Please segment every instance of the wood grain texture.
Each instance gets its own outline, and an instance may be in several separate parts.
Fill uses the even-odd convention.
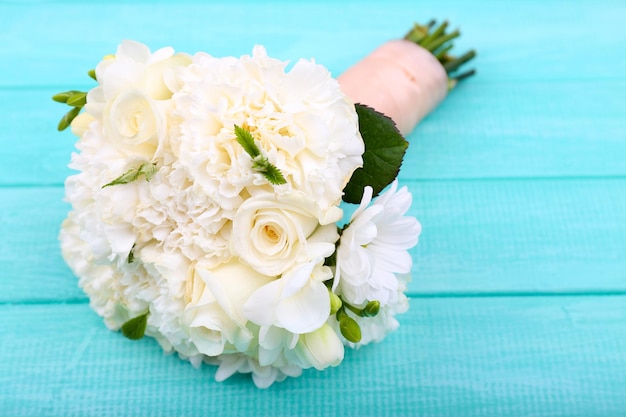
[[[411,251],[414,262],[409,293],[414,294],[547,293],[626,292],[626,199],[615,198],[626,190],[626,180],[533,180],[405,182],[415,197],[410,213],[421,221],[423,229],[420,243]],[[0,234],[12,237],[0,242],[0,262],[4,267],[2,274],[3,290],[0,294],[0,302],[19,302],[68,301],[85,298],[61,257],[57,237],[60,225],[70,207],[63,200],[63,187],[36,188],[0,188]],[[41,203],[47,208],[42,212]]]
[[[0,42],[11,59],[0,62],[1,85],[74,85],[95,62],[112,51],[119,39],[127,38],[140,40],[155,48],[167,45],[192,53],[200,50],[211,51],[215,56],[249,54],[253,43],[265,44],[273,56],[283,59],[314,57],[338,74],[369,52],[382,41],[402,36],[415,20],[425,21],[438,16],[448,18],[453,26],[460,26],[466,35],[456,44],[465,49],[473,45],[480,46],[479,66],[486,79],[518,82],[524,80],[623,79],[626,57],[618,52],[625,39],[622,22],[626,6],[621,0],[604,0],[501,2],[489,0],[478,3],[448,1],[416,3],[410,0],[390,1],[382,5],[351,1],[305,1],[294,3],[278,0],[258,2],[251,1],[221,2],[186,1],[178,2],[122,1],[90,3],[75,1],[15,2],[2,3]],[[606,51],[611,51],[609,66]],[[73,22],[66,27],[59,22]]]
[[[626,3],[622,0],[436,1],[285,1],[117,0],[85,2],[71,0],[0,1],[0,333],[0,416],[334,415],[349,416],[623,416],[626,412],[626,132],[626,54],[621,53],[625,40]],[[455,49],[478,48],[477,75],[461,85],[410,136],[411,145],[400,179],[415,195],[412,210],[424,227],[419,245],[413,250],[412,310],[401,318],[401,328],[382,343],[348,353],[341,367],[305,375],[260,392],[245,375],[215,384],[213,367],[197,369],[173,356],[165,357],[153,339],[133,343],[106,329],[89,305],[61,257],[56,235],[69,206],[63,202],[63,183],[75,139],[67,132],[59,134],[53,130],[64,109],[49,99],[57,91],[93,86],[85,73],[123,39],[141,40],[154,49],[169,45],[186,52],[208,51],[217,56],[248,54],[255,43],[265,44],[270,54],[280,59],[314,58],[337,75],[385,40],[399,37],[416,20],[425,21],[431,17],[445,17],[464,32]]]
[[[0,363],[0,403],[5,416],[108,416],[131,415],[169,416],[174,415],[197,416],[218,415],[293,416],[317,415],[321,409],[328,416],[540,416],[589,417],[618,416],[626,407],[623,388],[626,383],[626,297],[548,297],[439,299],[413,299],[410,311],[401,317],[401,327],[384,342],[348,352],[342,366],[321,372],[307,371],[303,377],[282,382],[265,391],[255,388],[248,376],[239,376],[222,383],[213,382],[215,368],[206,366],[199,370],[173,356],[164,357],[160,347],[152,339],[133,342],[107,330],[86,304],[60,305],[0,306],[0,354],[3,359]]]

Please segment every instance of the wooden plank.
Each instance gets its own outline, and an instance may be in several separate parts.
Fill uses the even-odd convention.
[[[401,328],[381,343],[348,353],[342,365],[322,372],[306,371],[302,377],[277,384],[262,392],[255,388],[247,376],[236,377],[224,383],[213,382],[215,368],[206,366],[199,370],[173,356],[165,357],[154,340],[133,342],[107,330],[86,304],[62,305],[0,306],[0,384],[0,403],[4,414],[14,416],[86,416],[149,415],[153,416],[260,415],[276,416],[317,415],[321,407],[326,415],[357,416],[371,415],[384,416],[494,416],[498,415],[597,417],[621,415],[626,407],[624,388],[626,384],[626,297],[554,297],[427,299],[413,299],[410,312],[401,317]]]
[[[626,187],[626,180],[546,180],[406,182],[415,197],[411,213],[421,221],[423,230],[420,242],[412,252],[414,263],[409,291],[413,294],[513,293],[521,292],[545,293],[600,291],[607,292],[626,290],[626,201],[623,191]],[[59,187],[43,188],[0,188],[0,235],[8,237],[0,242],[0,263],[3,267],[0,302],[35,302],[84,299],[75,279],[60,257],[57,238],[59,226],[70,206],[62,202],[63,189]]]
[[[414,196],[413,211],[423,225],[421,240],[413,252],[414,264],[412,290],[422,293],[495,292],[531,292],[588,291],[593,289],[604,291],[623,289],[626,279],[626,185],[624,179],[591,180],[587,179],[553,180],[539,180],[447,181],[409,183]]]
[[[61,223],[70,207],[67,203],[63,202],[63,189],[59,187],[53,188],[0,188],[0,237],[0,264],[2,268],[0,275],[0,303],[56,301],[70,302],[79,299],[84,301],[85,297],[75,278],[61,257],[58,235]]]
[[[283,1],[185,2],[183,7],[173,2],[124,1],[91,3],[75,1],[50,1],[34,3],[3,3],[0,21],[4,30],[0,34],[1,53],[6,58],[0,61],[1,85],[74,85],[103,55],[113,52],[117,41],[126,38],[141,40],[156,48],[168,45],[192,53],[199,50],[207,50],[218,56],[248,53],[255,42],[265,44],[273,55],[287,60],[312,56],[338,74],[384,40],[403,36],[415,19],[426,21],[432,17],[445,18],[463,29],[464,38],[457,42],[461,51],[475,45],[481,52],[476,64],[488,80],[522,80],[623,79],[626,56],[619,53],[626,36],[621,24],[626,13],[626,5],[620,0],[598,2],[589,0],[568,2],[487,2],[480,4],[452,1],[416,5],[410,1],[379,3],[348,2],[310,1],[291,3]],[[64,26],[59,22],[71,22],[71,27]],[[590,30],[596,26],[603,30]]]
[[[552,84],[543,82],[521,83],[483,83],[477,78],[460,87],[429,117],[425,120],[409,138],[411,144],[401,174],[402,180],[423,179],[588,176],[626,176],[626,117],[626,103],[620,91],[626,91],[626,82],[576,82]],[[76,138],[68,131],[58,133],[55,127],[67,108],[49,98],[60,89],[45,88],[41,89],[0,89],[0,110],[6,117],[0,139],[0,146],[11,151],[0,153],[0,184],[61,184],[72,171],[67,166]],[[575,94],[578,100],[570,99]]]

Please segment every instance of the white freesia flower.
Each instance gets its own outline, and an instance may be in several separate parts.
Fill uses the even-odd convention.
[[[323,370],[329,366],[337,366],[343,360],[344,354],[344,347],[336,331],[328,324],[324,324],[323,326],[312,332],[301,335],[296,350],[302,358],[310,363],[314,367],[319,370]]]
[[[368,301],[377,300],[383,305],[395,302],[398,294],[398,279],[396,274],[407,274],[411,271],[412,260],[408,250],[417,244],[421,228],[419,222],[413,217],[405,215],[411,204],[412,196],[405,187],[397,190],[397,179],[388,191],[384,192],[371,206],[372,191],[371,187],[366,187],[360,206],[354,213],[347,228],[343,231],[337,252],[337,270],[334,286],[345,299],[352,304],[358,305]]]
[[[251,321],[261,326],[275,326],[296,334],[308,333],[320,328],[329,316],[330,312],[330,298],[324,282],[332,278],[332,271],[328,267],[323,265],[323,258],[319,258],[289,270],[279,279],[273,280],[255,291],[247,300],[243,306],[243,314]]]
[[[187,288],[186,292],[187,304],[184,321],[189,328],[190,338],[201,353],[210,356],[215,356],[223,353],[225,349],[233,349],[245,352],[252,338],[252,332],[246,328],[247,319],[242,312],[242,307],[244,303],[252,293],[272,279],[259,274],[245,265],[235,261],[231,261],[216,268],[208,269],[199,265],[192,269],[187,279]]]

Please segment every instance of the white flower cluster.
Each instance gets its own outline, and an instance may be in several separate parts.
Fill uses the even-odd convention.
[[[255,47],[252,56],[219,59],[203,53],[190,56],[165,48],[152,53],[144,44],[127,41],[95,68],[98,86],[88,93],[84,111],[72,123],[72,131],[80,138],[70,166],[79,172],[66,180],[66,196],[72,207],[60,234],[63,255],[89,297],[93,308],[114,331],[135,317],[147,316],[146,334],[155,338],[168,353],[174,351],[197,366],[204,362],[220,365],[215,378],[222,380],[237,372],[251,373],[256,386],[264,387],[312,367],[319,369],[338,365],[344,357],[344,345],[354,347],[379,340],[398,325],[394,315],[408,308],[404,292],[412,264],[408,250],[417,243],[421,225],[406,213],[412,201],[409,192],[394,185],[370,205],[371,189],[366,189],[362,204],[342,231],[337,226],[343,215],[340,204],[344,188],[362,161],[364,148],[353,103],[342,93],[338,84],[324,67],[303,59],[286,71],[287,63],[269,58],[262,47]],[[235,125],[250,133],[263,157],[283,174],[284,183],[273,185],[238,139]],[[339,318],[351,317],[347,332]],[[134,178],[114,182],[134,171]]]

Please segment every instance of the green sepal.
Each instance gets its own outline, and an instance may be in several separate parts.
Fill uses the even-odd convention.
[[[72,93],[69,91],[65,92],[63,92],[55,94],[52,98],[52,100],[61,103],[66,103],[68,99],[72,96]]]
[[[338,312],[342,305],[343,304],[341,298],[334,293],[329,289],[330,305],[330,314],[332,315]]]
[[[369,185],[373,188],[373,197],[377,195],[396,178],[399,172],[408,144],[394,123],[390,118],[375,110],[362,104],[356,104],[360,132],[365,144],[365,151],[363,155],[363,166],[355,171],[344,189],[343,200],[348,203],[360,203],[365,187]]]
[[[69,127],[72,121],[74,120],[81,110],[81,108],[79,107],[74,107],[64,115],[59,122],[58,126],[57,127],[58,131],[62,131],[68,127]]]
[[[147,323],[148,311],[145,314],[138,316],[127,321],[122,325],[121,330],[122,334],[129,339],[134,340],[138,340],[142,338],[145,334]]]
[[[112,181],[101,187],[103,188],[115,185],[127,184],[136,180],[142,175],[144,175],[146,181],[150,181],[156,173],[157,169],[156,164],[150,163],[144,163],[136,168],[132,168],[127,171],[123,174]]]
[[[67,104],[74,107],[82,107],[86,104],[87,98],[87,93],[83,92],[75,92],[70,95],[67,100],[66,103]]]

